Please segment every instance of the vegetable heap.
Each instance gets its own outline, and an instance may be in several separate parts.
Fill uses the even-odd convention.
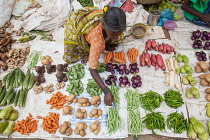
[[[180,114],[176,112],[173,112],[175,113],[170,113],[172,114],[168,115],[167,122],[167,126],[171,131],[173,128],[173,132],[176,133],[180,134],[184,132],[183,131],[187,130],[188,128],[188,122],[186,118],[185,120],[183,113]]]
[[[88,79],[87,88],[86,89],[88,93],[89,93],[91,97],[94,96],[98,96],[102,94],[102,90],[95,81],[95,80],[92,79]]]
[[[147,115],[142,118],[143,119],[143,123],[144,123],[146,124],[146,128],[152,130],[153,134],[157,135],[156,134],[156,132],[155,134],[154,129],[158,129],[162,131],[165,130],[165,126],[164,117],[159,113],[161,112],[151,112],[153,113],[148,113]]]
[[[67,90],[70,94],[74,94],[78,96],[79,95],[82,93],[83,93],[84,89],[83,85],[80,79],[82,79],[83,78],[85,73],[84,68],[85,67],[81,64],[76,64],[76,65],[69,67],[69,72],[68,70],[67,74],[69,81],[69,83],[71,84],[67,85],[66,92]]]
[[[150,91],[143,94],[140,94],[140,101],[141,107],[145,109],[146,110],[151,111],[155,109],[156,108],[160,107],[161,103],[163,100],[162,96],[157,93],[153,91]]]
[[[127,89],[127,94],[126,92],[125,97],[127,101],[127,108],[129,116],[128,123],[128,132],[131,133],[132,136],[137,136],[138,134],[138,133],[142,132],[142,122],[140,116],[140,110],[139,112],[140,103],[138,90],[133,91],[129,89]]]
[[[165,101],[168,106],[172,108],[176,108],[175,109],[179,107],[183,104],[184,104],[183,100],[179,91],[175,91],[171,89],[166,92],[164,94]]]
[[[102,72],[106,71],[106,64],[102,63],[99,63],[99,64],[96,70],[97,70],[98,73],[104,73]]]

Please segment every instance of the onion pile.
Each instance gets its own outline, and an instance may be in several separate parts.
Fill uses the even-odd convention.
[[[195,55],[197,56],[197,60],[200,61],[207,61],[206,53],[202,51],[200,52],[196,52]]]
[[[137,63],[136,62],[134,63],[129,65],[130,71],[130,73],[135,74],[133,73],[138,73],[139,71],[139,69]]]
[[[114,75],[109,75],[105,81],[105,82],[107,85],[111,85],[113,82],[116,87],[116,85],[117,77]]]
[[[192,33],[191,39],[195,41],[194,42],[192,46],[194,49],[199,49],[210,50],[210,41],[209,43],[210,37],[210,32],[204,31],[202,32],[199,30],[195,31]]]
[[[121,76],[119,79],[120,82],[119,86],[122,87],[130,87],[131,83],[130,84],[129,80],[127,76]]]
[[[132,82],[132,87],[134,88],[141,87],[142,84],[141,77],[138,75],[134,76],[133,76],[131,80]]]

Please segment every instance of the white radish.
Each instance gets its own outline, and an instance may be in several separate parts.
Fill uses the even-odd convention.
[[[180,84],[178,79],[178,75],[179,74],[175,73],[175,86],[177,90],[182,90],[181,84]]]
[[[174,57],[170,56],[169,60],[172,71],[176,71],[175,70],[173,62],[173,58]]]
[[[169,59],[166,59],[166,64],[169,71],[169,72],[172,71],[170,64]]]
[[[174,67],[176,71],[178,68],[178,63],[176,59],[175,58],[173,64],[174,62]]]
[[[169,86],[170,82],[170,73],[168,72],[164,72],[165,74],[165,85],[168,86]]]
[[[170,88],[174,88],[175,86],[175,71],[171,71],[170,74]]]

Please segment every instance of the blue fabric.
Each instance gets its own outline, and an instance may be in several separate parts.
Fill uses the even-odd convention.
[[[186,19],[193,23],[197,25],[202,26],[210,27],[208,24],[200,19],[195,19],[195,18],[192,20]],[[208,8],[205,10],[204,14],[210,14],[210,1],[208,4]],[[210,22],[209,23],[210,25]]]
[[[160,18],[158,24],[158,26],[163,26],[165,21],[168,20],[174,20],[174,16],[172,10],[170,9],[164,9],[161,13]]]

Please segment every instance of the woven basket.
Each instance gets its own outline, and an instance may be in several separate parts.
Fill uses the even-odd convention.
[[[140,4],[152,4],[161,2],[163,0],[137,0],[137,3]]]

